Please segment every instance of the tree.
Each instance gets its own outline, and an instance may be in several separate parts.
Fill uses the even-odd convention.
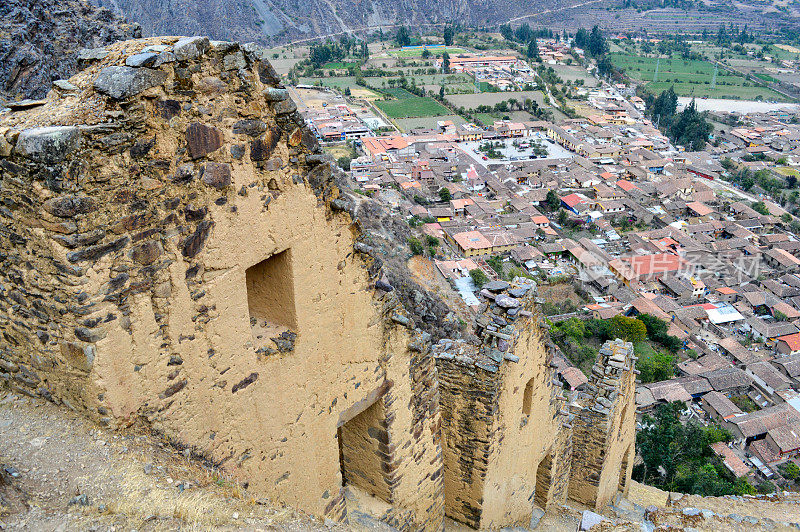
[[[445,93],[445,87],[443,84],[441,87],[440,85],[439,95],[440,99],[444,99]]]
[[[593,57],[598,57],[604,54],[607,50],[607,44],[601,30],[597,24],[592,29],[591,33],[588,38],[587,46],[587,50]]]
[[[704,115],[698,112],[694,100],[676,117],[669,129],[669,133],[674,142],[685,146],[694,151],[703,149],[710,135],[713,131],[713,126],[706,121]]]
[[[754,202],[751,206],[753,210],[754,210],[760,214],[765,215],[769,215],[769,211],[766,205],[763,201],[757,201],[759,202]]]
[[[652,119],[661,125],[668,126],[672,121],[676,113],[677,107],[677,96],[671,85],[667,90],[663,91],[653,100],[649,110],[649,113]]]
[[[559,225],[564,226],[568,220],[568,215],[565,209],[560,209],[558,213],[557,219],[559,224]]]
[[[597,64],[597,68],[599,76],[608,77],[612,77],[616,71],[615,67],[611,61],[607,56],[604,55],[598,59]]]
[[[443,37],[445,46],[451,46],[453,42],[454,31],[452,26],[448,25],[447,25],[444,30]]]
[[[452,198],[450,191],[447,188],[443,187],[438,192],[441,201],[445,202],[449,202]]]
[[[449,54],[445,51],[442,55],[442,70],[445,74],[450,72],[450,61]]]
[[[657,382],[667,380],[674,376],[675,361],[675,357],[669,354],[656,351],[648,356],[639,358],[636,362],[636,367],[640,372],[639,377],[642,383],[646,383]]]
[[[537,41],[534,36],[529,43],[527,48],[526,55],[529,59],[539,59],[539,53]]]
[[[509,24],[503,24],[505,25],[501,25],[499,29],[501,34],[505,40],[510,41],[514,39],[514,35],[512,30]]]
[[[588,46],[589,38],[589,34],[586,29],[580,28],[576,33],[574,40],[576,46],[585,50]]]
[[[758,484],[757,489],[758,493],[767,494],[774,493],[777,488],[770,480],[766,480]]]
[[[351,90],[349,86],[347,87],[345,87],[344,94],[346,96],[351,96]]]
[[[576,317],[572,317],[560,323],[554,329],[568,337],[572,338],[576,341],[581,341],[585,338],[586,330],[584,321]]]
[[[422,59],[427,59],[429,58],[431,54],[429,50],[426,47],[421,54]]]
[[[469,271],[469,274],[474,284],[478,288],[480,288],[489,281],[488,277],[486,275],[482,270],[476,268]]]
[[[644,341],[647,337],[647,330],[645,325],[641,320],[620,315],[616,315],[611,320],[611,326],[610,335],[611,339],[620,338],[624,340],[635,344]]]
[[[545,201],[550,209],[553,210],[557,209],[561,205],[561,201],[558,195],[555,190],[551,189],[547,193]]]
[[[413,255],[422,255],[424,250],[423,244],[420,240],[415,237],[409,237],[408,240],[409,247]]]
[[[655,316],[648,314],[641,314],[636,317],[645,324],[648,338],[652,340],[659,336],[667,333],[668,325],[665,321]]]
[[[351,157],[344,156],[337,159],[337,165],[341,168],[346,171],[350,170],[351,161]]]
[[[514,35],[516,40],[522,43],[528,42],[533,36],[533,33],[531,29],[529,24],[526,22],[517,28]]]
[[[727,431],[715,425],[705,428],[691,421],[685,424],[681,423],[680,416],[685,407],[680,401],[656,406],[655,416],[645,415],[642,421],[642,428],[637,435],[636,447],[642,458],[642,462],[634,467],[634,479],[669,491],[718,496],[730,494],[742,494],[754,492],[753,488],[745,481],[733,481],[732,477],[711,450],[709,445],[719,441],[728,441],[732,438]]]
[[[401,26],[398,30],[396,36],[396,41],[399,46],[409,46],[411,42],[409,32],[405,26]]]

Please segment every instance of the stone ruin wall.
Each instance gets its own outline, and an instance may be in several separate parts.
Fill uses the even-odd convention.
[[[163,38],[124,42],[96,52],[82,72],[53,89],[43,105],[0,116],[0,376],[14,389],[65,404],[108,425],[123,426],[140,418],[175,444],[230,471],[259,494],[315,514],[346,520],[342,481],[385,501],[383,520],[405,530],[440,530],[444,515],[480,528],[529,523],[535,505],[543,508],[586,491],[569,464],[576,460],[604,495],[615,483],[624,449],[632,449],[634,408],[630,407],[621,431],[614,420],[576,429],[576,451],[561,394],[525,289],[502,286],[483,292],[487,304],[477,321],[480,346],[444,341],[435,347],[437,359],[381,276],[380,262],[362,242],[351,199],[340,194],[335,175],[259,48],[204,39]],[[596,432],[602,424],[622,435],[610,442]],[[633,465],[628,452],[625,479]]]
[[[587,505],[600,509],[610,503],[619,489],[626,494],[629,487],[635,453],[635,374],[635,357],[632,344],[617,340],[604,344],[593,367],[587,395],[579,404],[572,405],[573,419],[573,441],[581,443],[574,446],[572,471],[569,488],[570,497]]]
[[[446,340],[440,342],[435,348],[440,387],[445,475],[445,495],[446,515],[475,528],[496,528],[512,525],[526,526],[530,523],[534,504],[543,508],[554,502],[566,500],[571,450],[571,433],[564,428],[568,413],[562,406],[566,404],[550,363],[552,355],[545,349],[541,333],[530,311],[533,305],[528,288],[509,288],[508,283],[494,281],[481,292],[487,304],[476,320],[476,332],[481,341],[480,346]]]
[[[372,491],[392,506],[382,518],[405,529],[441,529],[443,514],[443,488],[435,363],[424,339],[416,332],[388,286],[379,284],[380,264],[360,242],[347,197],[340,197],[333,171],[258,48],[198,39],[163,38],[118,43],[96,54],[97,61],[51,92],[44,105],[0,116],[0,331],[0,374],[14,389],[57,401],[109,425],[120,426],[141,419],[175,443],[233,473],[257,493],[319,515],[346,518],[341,478]],[[370,460],[355,460],[359,447],[373,450]],[[341,469],[338,431],[343,443]]]

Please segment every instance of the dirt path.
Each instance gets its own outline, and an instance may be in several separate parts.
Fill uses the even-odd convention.
[[[119,432],[104,429],[67,410],[41,400],[2,393],[0,397],[0,462],[13,486],[22,491],[28,509],[0,516],[0,528],[7,530],[59,531],[74,530],[110,531],[115,530],[281,530],[292,531],[346,529],[337,525],[330,527],[290,509],[279,508],[264,500],[256,500],[240,485],[214,471],[186,458],[175,450],[135,427]],[[0,499],[9,497],[9,489],[0,482]]]

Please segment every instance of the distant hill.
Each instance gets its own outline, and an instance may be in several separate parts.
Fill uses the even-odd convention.
[[[204,34],[213,38],[279,43],[367,27],[389,26],[400,22],[411,27],[455,21],[476,26],[502,23],[514,17],[582,4],[584,0],[388,0],[117,0],[94,0],[140,23],[146,36],[169,34]],[[592,3],[607,2],[611,0],[596,0]]]
[[[140,27],[136,24],[127,24],[123,18],[107,9],[94,6],[83,0],[0,0],[0,100],[43,97],[50,88],[51,82],[57,79],[70,77],[77,69],[77,52],[82,48],[99,47],[118,40],[128,39],[140,36]]]

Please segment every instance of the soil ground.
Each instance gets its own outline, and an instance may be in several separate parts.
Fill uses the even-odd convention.
[[[296,511],[271,504],[269,500],[258,500],[236,481],[190,459],[138,426],[116,432],[99,426],[72,412],[44,401],[4,392],[0,396],[0,463],[13,483],[11,488],[0,486],[0,499],[20,493],[27,506],[7,515],[0,507],[0,529],[48,531],[84,530],[108,531],[119,530],[155,531],[160,530],[280,530],[291,531],[348,529],[339,525],[328,526]]]

